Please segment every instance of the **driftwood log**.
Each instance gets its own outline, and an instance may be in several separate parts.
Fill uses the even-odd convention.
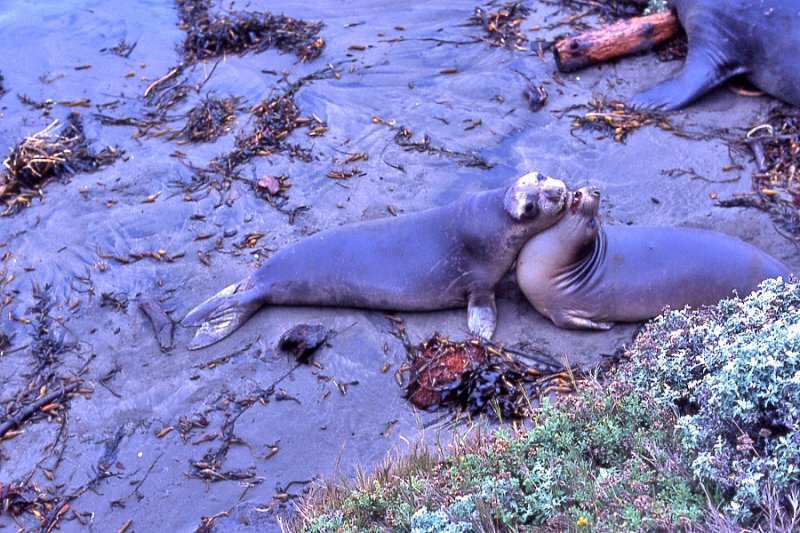
[[[677,17],[671,10],[659,13],[623,20],[606,27],[557,40],[554,47],[554,53],[557,66],[560,72],[571,72],[593,64],[604,62],[614,58],[648,50],[654,46],[675,36],[679,30],[679,22]]]

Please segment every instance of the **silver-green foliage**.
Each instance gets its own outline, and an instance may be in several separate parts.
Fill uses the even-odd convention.
[[[643,14],[650,14],[668,10],[667,0],[649,0],[646,8]]]
[[[748,298],[724,300],[716,307],[700,310],[671,311],[653,321],[638,338],[631,352],[628,378],[639,391],[646,392],[662,403],[675,406],[679,416],[677,425],[683,446],[690,455],[694,474],[701,480],[711,481],[724,491],[727,511],[736,519],[747,519],[762,502],[763,495],[768,485],[780,491],[800,482],[800,288],[797,281],[767,280]]]

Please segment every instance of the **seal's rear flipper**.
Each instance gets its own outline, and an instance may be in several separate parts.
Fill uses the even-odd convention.
[[[188,347],[191,350],[199,349],[210,345],[224,338],[237,329],[245,322],[261,307],[262,303],[251,290],[252,281],[248,278],[241,282],[227,287],[192,310],[187,315],[180,323],[184,326],[200,326]]]
[[[634,96],[629,103],[635,109],[666,110],[680,109],[735,75],[745,73],[743,68],[719,63],[715,58],[703,51],[694,50],[690,49],[683,70],[677,77],[666,81]]]

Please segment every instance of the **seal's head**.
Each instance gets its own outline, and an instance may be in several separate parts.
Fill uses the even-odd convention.
[[[600,201],[600,191],[591,187],[584,187],[569,194],[568,202],[569,206],[567,214],[557,223],[556,228],[564,242],[573,244],[577,247],[581,247],[593,241],[601,230],[600,222],[598,218]]]
[[[560,180],[535,172],[531,172],[519,178],[507,191],[504,198],[504,207],[506,211],[515,221],[528,221],[539,218],[554,222],[565,209],[568,194],[565,184]]]

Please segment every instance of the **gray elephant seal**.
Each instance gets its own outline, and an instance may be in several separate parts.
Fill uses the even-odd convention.
[[[688,53],[683,70],[678,76],[633,97],[631,103],[634,107],[671,110],[683,107],[733,76],[744,75],[759,89],[787,103],[800,107],[800,69],[797,64],[800,51],[800,3],[796,0],[669,0],[669,5],[675,8],[688,37]]]
[[[596,190],[584,188],[572,194],[570,210],[557,224],[532,238],[520,252],[516,273],[520,289],[537,310],[551,319],[557,326],[570,329],[608,329],[616,322],[633,322],[647,320],[660,314],[665,306],[680,309],[688,305],[694,307],[714,304],[736,292],[744,297],[765,279],[788,275],[789,271],[783,264],[753,246],[733,237],[706,230],[675,227],[642,227],[630,226],[602,228],[598,216],[600,194]]]
[[[240,282],[226,288],[191,311],[181,323],[186,326],[200,326],[190,344],[190,350],[204,347],[227,337],[263,305],[297,305],[338,306],[405,311],[426,311],[468,306],[468,327],[472,333],[488,338],[492,336],[496,325],[495,286],[510,269],[520,249],[530,237],[555,223],[566,211],[567,191],[563,181],[529,172],[509,187],[468,195],[450,205],[397,217],[367,221],[321,232],[290,245],[274,254],[255,272]]]

